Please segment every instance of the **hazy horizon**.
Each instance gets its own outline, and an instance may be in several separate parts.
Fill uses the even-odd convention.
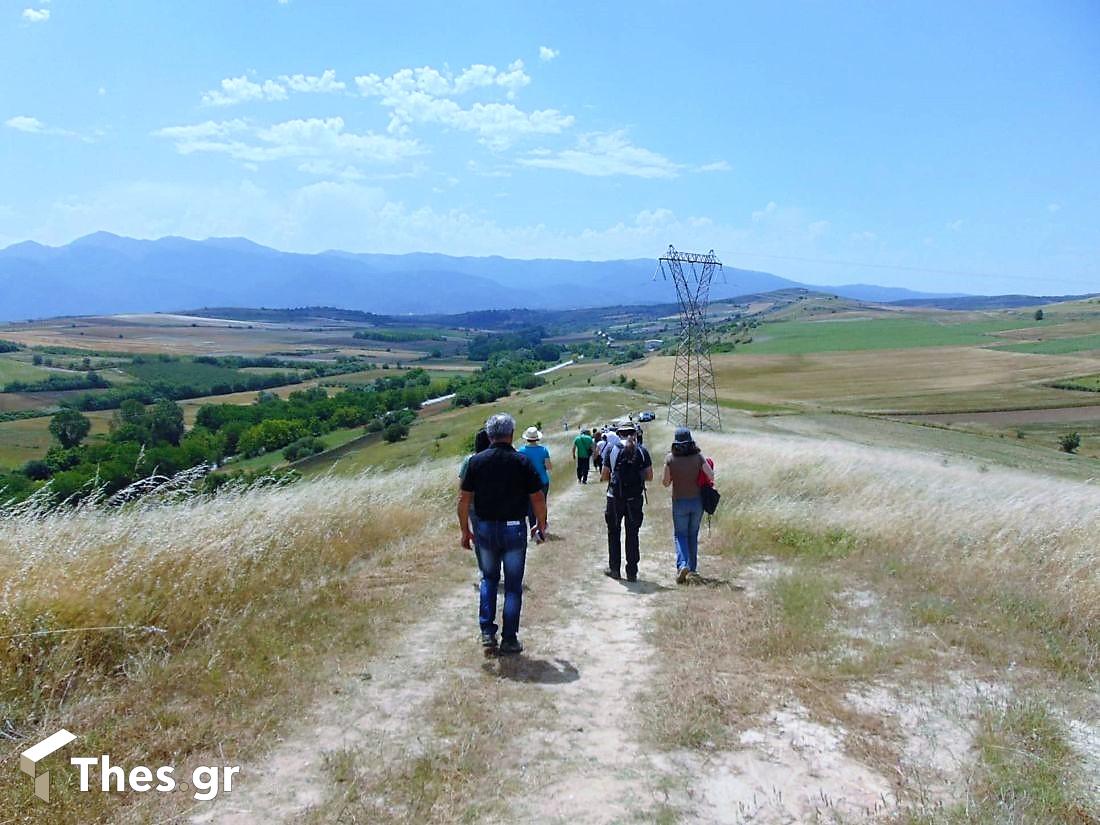
[[[862,4],[841,9],[800,2],[769,9],[708,5],[672,13],[664,6],[452,8],[447,3],[396,9],[272,0],[233,8],[203,1],[176,8],[125,3],[101,8],[44,2],[8,8],[0,22],[0,176],[0,248],[28,239],[54,247],[99,230],[139,239],[241,237],[288,252],[346,251],[593,261],[654,258],[670,243],[689,250],[715,249],[726,264],[816,285],[867,283],[933,292],[1073,294],[1100,290],[1100,12],[1090,3],[1041,4],[896,7]]]

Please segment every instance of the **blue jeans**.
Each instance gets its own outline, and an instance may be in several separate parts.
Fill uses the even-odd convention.
[[[504,597],[502,638],[506,640],[517,639],[522,602],[522,586],[527,545],[527,532],[524,520],[506,522],[492,521],[478,521],[476,528],[476,542],[478,550],[478,561],[481,572],[479,621],[482,633],[496,634],[497,628],[495,621],[497,596],[502,566],[504,575]]]
[[[700,497],[681,499],[674,499],[672,505],[674,536],[678,570],[685,568],[692,572],[696,572],[698,559],[698,537],[704,511]]]

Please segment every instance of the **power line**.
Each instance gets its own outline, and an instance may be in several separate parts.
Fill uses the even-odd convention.
[[[1056,278],[1037,276],[1016,276],[1012,275],[898,265],[793,256],[774,255],[761,253],[743,252],[735,252],[734,255],[744,257],[755,257],[776,260],[795,261],[809,263],[861,267],[888,270],[904,271],[978,278],[1010,280],[1028,282],[1052,282],[1074,284],[1100,289],[1100,283],[1090,282],[1072,278]]]

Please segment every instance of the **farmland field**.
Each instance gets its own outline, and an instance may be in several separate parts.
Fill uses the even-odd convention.
[[[1094,354],[1100,351],[1100,333],[1082,336],[1070,337],[1007,345],[1000,348],[1016,352],[1057,355],[1062,354],[1090,352]]]
[[[830,408],[870,412],[905,410],[925,412],[1086,405],[1098,402],[1088,395],[1044,386],[1044,382],[1072,376],[1100,368],[1100,360],[1069,356],[1036,356],[975,347],[930,347],[896,350],[835,352],[795,355],[724,354],[712,357],[721,398],[767,404],[797,404],[809,408]],[[626,372],[648,388],[662,391],[670,385],[674,357],[654,357]]]
[[[11,355],[0,355],[0,388],[12,381],[36,381],[43,380],[56,373],[31,364],[20,358],[16,358]]]
[[[1032,326],[1035,322],[1009,318],[1000,318],[962,321],[905,317],[873,319],[851,318],[765,323],[753,330],[753,342],[743,345],[743,351],[750,355],[797,354],[836,351],[853,351],[975,345],[995,343],[994,333],[1019,327]]]

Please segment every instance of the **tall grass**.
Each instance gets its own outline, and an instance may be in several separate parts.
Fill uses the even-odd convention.
[[[849,536],[869,554],[897,566],[897,575],[915,577],[957,595],[987,599],[1037,627],[1054,625],[1098,648],[1100,638],[1100,486],[1005,469],[972,466],[960,460],[891,449],[867,447],[839,441],[763,435],[702,436],[704,451],[715,456],[725,505],[720,521],[726,545],[758,540],[760,534],[769,534],[781,545],[791,530]]]
[[[453,468],[449,462],[388,474],[323,479],[286,486],[240,488],[181,500],[179,490],[112,508],[100,503],[50,513],[30,505],[0,515],[0,733],[13,740],[8,758],[42,730],[63,725],[100,744],[117,759],[161,753],[183,758],[225,744],[237,753],[283,716],[298,694],[313,687],[309,675],[352,646],[371,646],[386,608],[393,614],[414,606],[416,590],[441,565],[440,531],[450,523],[454,497]],[[103,813],[75,807],[99,804],[98,795],[82,794],[64,810],[92,817]],[[26,795],[20,782],[12,797],[0,790],[0,818]]]

